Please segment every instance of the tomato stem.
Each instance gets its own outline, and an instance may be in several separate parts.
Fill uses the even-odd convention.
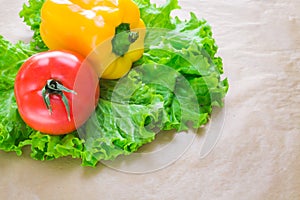
[[[52,108],[50,100],[50,95],[54,94],[57,95],[61,96],[63,102],[67,112],[68,120],[71,121],[70,112],[70,108],[68,100],[64,93],[65,92],[71,93],[76,95],[77,94],[76,92],[72,90],[67,88],[57,81],[53,79],[48,79],[50,80],[47,80],[46,84],[42,90],[42,96],[48,110],[50,115],[52,114]]]

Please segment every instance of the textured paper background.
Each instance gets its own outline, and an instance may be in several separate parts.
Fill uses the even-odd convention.
[[[143,174],[124,173],[107,167],[101,164],[96,169],[80,167],[80,161],[67,158],[46,162],[33,161],[27,154],[18,158],[14,153],[0,153],[0,199],[184,199],[218,199],[222,200],[233,199],[290,199],[295,200],[300,198],[300,14],[300,1],[296,0],[283,1],[271,0],[266,1],[252,0],[203,0],[199,1],[181,0],[183,11],[177,12],[182,16],[189,16],[186,12],[193,11],[200,17],[206,18],[213,28],[214,36],[219,47],[219,55],[223,58],[225,72],[230,82],[230,89],[226,99],[226,110],[222,134],[215,147],[205,158],[200,159],[200,148],[204,141],[207,130],[199,131],[191,146],[187,150],[176,162],[162,169],[151,173]],[[30,39],[31,33],[18,16],[23,1],[15,0],[1,0],[0,25],[0,34],[13,41]]]

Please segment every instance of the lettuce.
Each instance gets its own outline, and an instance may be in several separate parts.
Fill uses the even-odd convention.
[[[24,19],[25,24],[29,26],[33,32],[33,36],[31,42],[30,40],[30,45],[32,49],[35,49],[40,51],[44,51],[48,49],[47,47],[42,40],[39,29],[41,20],[40,13],[41,8],[45,0],[29,0],[28,3],[28,5],[24,4],[23,5],[23,9],[19,12],[19,16]]]
[[[49,160],[61,157],[68,156],[81,159],[83,166],[96,166],[100,160],[111,160],[120,155],[128,155],[138,150],[141,146],[154,140],[157,132],[174,129],[178,131],[186,130],[191,127],[198,128],[207,123],[214,106],[223,106],[223,100],[228,89],[227,79],[222,79],[223,67],[221,58],[216,56],[217,48],[215,41],[212,36],[211,28],[205,20],[199,20],[193,12],[188,20],[181,20],[177,17],[171,17],[171,12],[179,7],[177,0],[168,0],[164,5],[160,6],[153,4],[148,0],[135,0],[140,9],[142,18],[148,28],[145,44],[145,52],[142,58],[134,64],[133,69],[123,78],[119,80],[100,80],[101,90],[101,95],[95,112],[84,126],[73,133],[61,136],[52,136],[43,134],[28,127],[19,116],[13,92],[14,78],[21,64],[29,57],[35,53],[48,50],[40,36],[39,30],[40,18],[40,10],[44,0],[29,0],[29,5],[24,5],[20,15],[26,24],[31,27],[33,34],[32,40],[27,44],[20,42],[12,44],[1,36],[0,41],[0,88],[1,92],[0,101],[0,149],[6,151],[14,151],[20,156],[24,146],[31,146],[31,157],[38,160]]]

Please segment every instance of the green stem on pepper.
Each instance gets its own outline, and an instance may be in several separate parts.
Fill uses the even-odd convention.
[[[114,38],[112,40],[112,44],[113,50],[112,48],[113,53],[114,53],[119,56],[123,56],[128,50],[131,44],[135,42],[138,38],[139,37],[139,33],[137,32],[131,32],[130,29],[130,24],[126,23],[123,23],[116,27],[115,34]]]

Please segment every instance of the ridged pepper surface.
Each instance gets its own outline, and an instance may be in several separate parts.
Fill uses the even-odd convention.
[[[140,17],[139,7],[131,0],[46,0],[41,11],[41,19],[40,30],[42,39],[49,48],[53,50],[59,50],[63,49],[77,52],[91,60],[97,70],[100,77],[107,79],[117,79],[122,77],[130,70],[132,63],[140,58],[144,51],[145,24]]]

